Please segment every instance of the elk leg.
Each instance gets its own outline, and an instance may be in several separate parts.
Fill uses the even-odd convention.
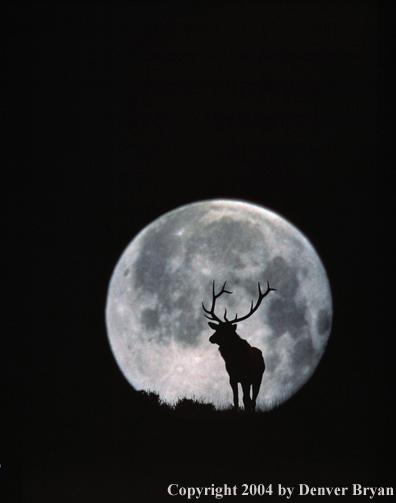
[[[252,401],[250,395],[250,383],[246,384],[245,382],[243,385],[242,383],[243,393],[243,400],[246,412],[250,412],[252,409]]]
[[[231,386],[233,391],[234,405],[235,410],[238,410],[239,399],[238,394],[238,382],[234,380],[230,379],[230,384]]]

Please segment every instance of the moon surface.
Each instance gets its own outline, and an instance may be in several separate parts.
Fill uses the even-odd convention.
[[[216,304],[216,314],[222,318],[226,307],[228,319],[247,314],[258,296],[258,281],[264,291],[267,281],[277,290],[267,295],[254,315],[237,325],[237,333],[252,345],[262,350],[266,367],[257,401],[257,409],[268,410],[287,400],[309,380],[324,353],[331,329],[332,317],[332,303],[330,287],[326,272],[314,248],[299,230],[281,216],[263,207],[242,201],[226,200],[209,200],[186,205],[165,214],[143,229],[128,245],[115,267],[109,286],[106,307],[106,322],[110,346],[121,371],[134,389],[158,392],[161,399],[171,404],[184,397],[196,399],[223,408],[232,405],[232,392],[224,363],[217,346],[210,343],[209,338],[213,333],[203,312],[202,303],[210,307],[212,299],[212,282],[216,280],[216,293],[225,281],[232,294],[219,297]]]

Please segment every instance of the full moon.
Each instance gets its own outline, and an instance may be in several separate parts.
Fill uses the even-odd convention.
[[[111,349],[122,373],[135,389],[156,392],[162,400],[172,404],[185,397],[213,404],[219,409],[231,406],[233,397],[225,365],[217,346],[208,341],[213,332],[204,316],[202,305],[211,306],[213,280],[218,292],[225,281],[232,294],[218,297],[216,311],[222,318],[225,308],[229,319],[247,314],[258,296],[258,281],[264,291],[268,282],[276,290],[267,295],[255,313],[236,327],[238,335],[262,351],[266,366],[257,402],[258,410],[268,410],[287,400],[309,380],[324,353],[331,329],[332,317],[332,298],[327,274],[313,246],[299,230],[281,216],[263,207],[242,201],[226,200],[208,200],[183,206],[161,216],[141,231],[130,243],[121,256],[111,277],[106,304],[106,324]]]

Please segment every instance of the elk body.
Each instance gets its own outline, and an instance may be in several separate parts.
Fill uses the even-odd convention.
[[[224,321],[219,318],[215,313],[215,306],[217,298],[224,293],[231,294],[232,292],[225,290],[226,281],[218,294],[215,293],[215,283],[213,280],[212,305],[210,310],[206,309],[202,302],[202,306],[205,312],[205,316],[210,320],[208,324],[216,332],[208,339],[211,343],[219,345],[219,351],[225,362],[226,369],[229,375],[231,385],[233,392],[234,406],[237,411],[238,407],[238,382],[242,386],[245,411],[254,413],[257,396],[259,392],[265,367],[264,359],[260,349],[253,347],[236,333],[237,323],[246,320],[257,310],[265,296],[276,289],[270,287],[267,281],[267,291],[262,293],[259,282],[258,285],[259,297],[254,307],[252,302],[250,312],[246,315],[240,318],[236,315],[232,321],[227,319],[227,311],[225,308]]]

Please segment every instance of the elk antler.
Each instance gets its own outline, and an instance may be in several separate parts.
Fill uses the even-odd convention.
[[[235,323],[237,323],[241,321],[245,320],[248,318],[257,310],[261,303],[264,297],[268,295],[270,291],[276,291],[276,289],[272,288],[271,289],[268,281],[267,282],[267,288],[266,292],[262,293],[261,291],[260,284],[258,281],[258,286],[259,296],[256,304],[253,308],[253,300],[252,300],[250,312],[246,315],[238,319],[237,314],[236,314],[235,318],[230,322]]]
[[[221,290],[218,294],[215,294],[215,281],[213,281],[212,298],[212,305],[210,310],[206,309],[202,301],[202,306],[206,314],[204,316],[209,319],[213,321],[216,321],[220,323],[224,323],[217,316],[214,312],[216,300],[219,297],[224,293],[232,294],[232,292],[225,290],[226,280]],[[225,312],[224,317],[226,321],[226,310],[225,308]]]

